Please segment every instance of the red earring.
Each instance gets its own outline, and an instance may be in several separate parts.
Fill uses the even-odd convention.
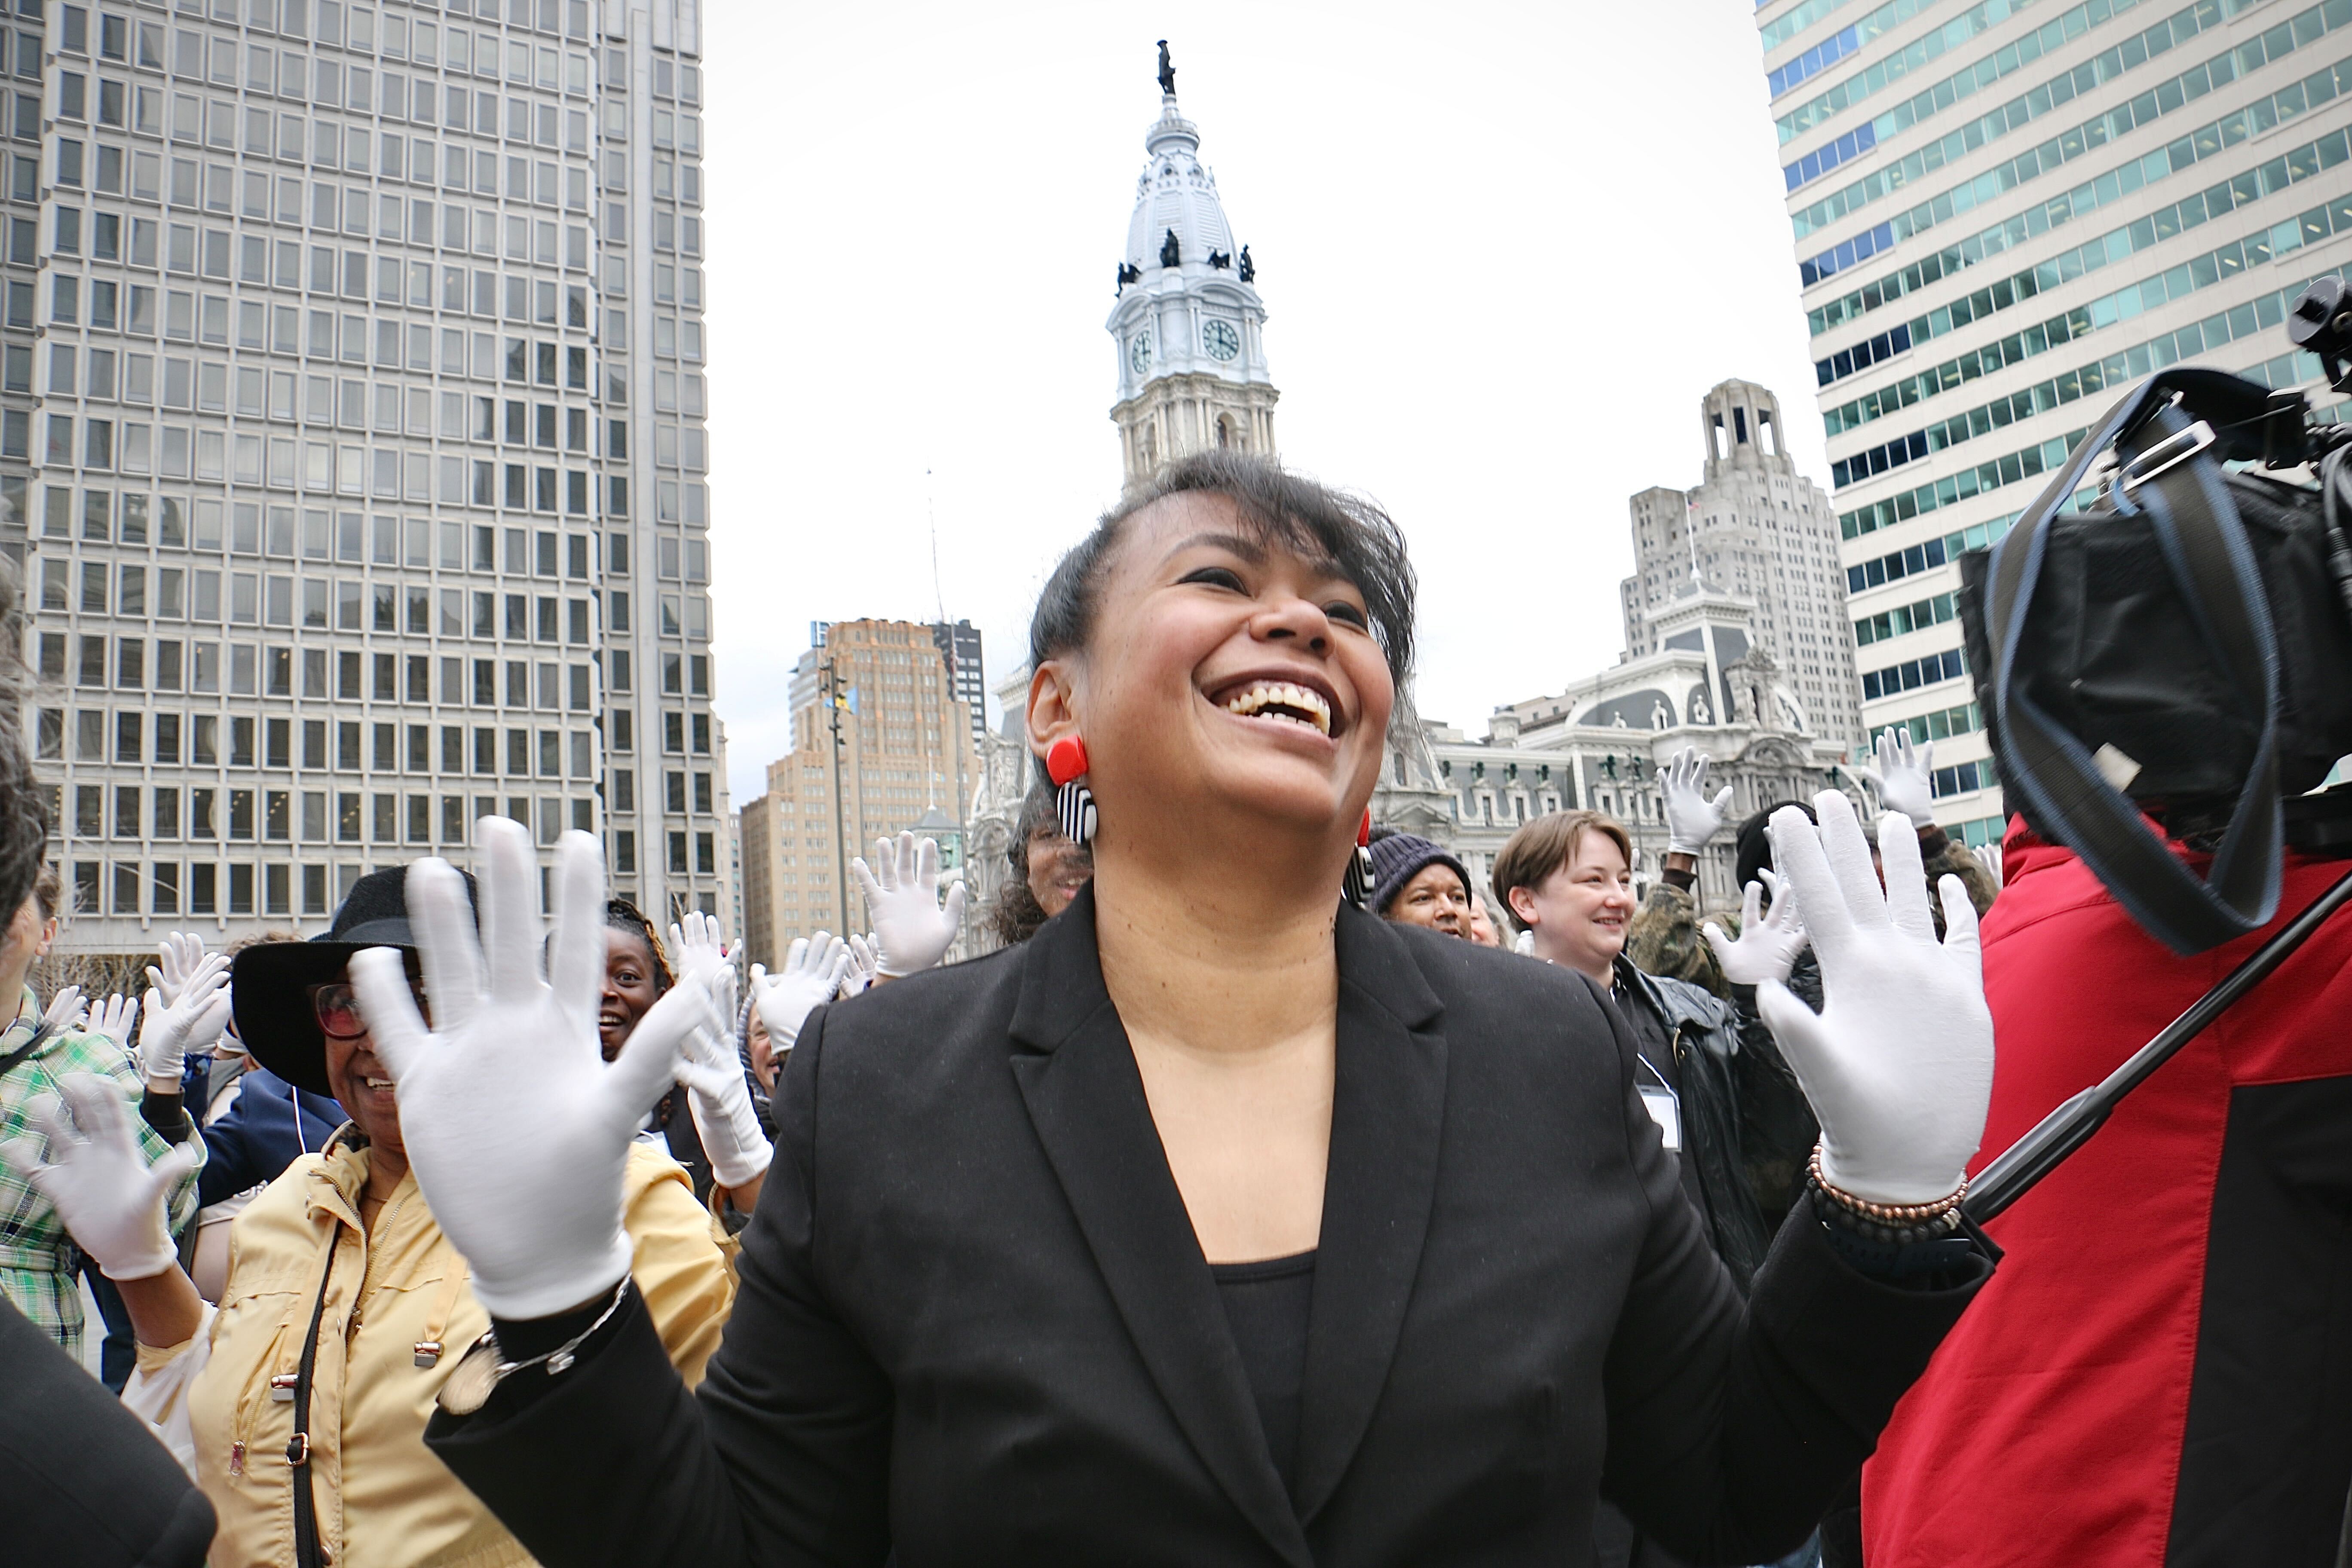
[[[1053,743],[1045,760],[1049,779],[1056,787],[1055,805],[1058,824],[1065,837],[1078,845],[1089,844],[1097,831],[1097,815],[1094,798],[1086,784],[1080,782],[1089,770],[1089,760],[1083,739],[1072,734]]]

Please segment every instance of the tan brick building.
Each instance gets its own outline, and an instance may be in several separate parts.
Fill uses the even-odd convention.
[[[768,766],[766,793],[740,811],[745,940],[751,961],[773,966],[796,935],[866,929],[867,914],[847,867],[851,857],[870,854],[874,839],[915,827],[932,809],[959,827],[967,821],[978,777],[969,709],[958,697],[931,627],[921,623],[861,620],[819,626],[817,644],[803,656],[792,686],[794,751]]]

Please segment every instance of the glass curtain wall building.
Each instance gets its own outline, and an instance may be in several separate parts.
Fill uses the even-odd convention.
[[[2189,359],[2284,387],[2319,380],[2316,360],[2288,352],[2283,310],[2311,278],[2340,269],[2352,253],[2352,0],[1770,0],[1757,10],[1828,446],[1866,725],[1936,740],[1937,819],[1975,843],[2000,834],[1998,784],[1969,686],[1953,602],[1958,552],[1999,538],[2103,409],[2150,372]]]
[[[723,907],[724,743],[712,712],[697,0],[124,1],[6,0],[9,123],[0,542],[25,563],[41,770],[58,791],[61,861],[79,910],[66,940],[76,952],[151,947],[153,929],[315,928],[364,869],[464,847],[480,814],[514,816],[546,847],[567,827],[601,833],[617,888],[653,911]]]

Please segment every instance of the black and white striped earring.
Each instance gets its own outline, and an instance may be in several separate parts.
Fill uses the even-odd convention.
[[[1048,752],[1045,763],[1049,778],[1055,786],[1055,808],[1060,832],[1071,842],[1081,845],[1090,844],[1097,827],[1097,812],[1091,791],[1082,781],[1088,772],[1089,761],[1083,739],[1073,734],[1055,742]]]
[[[1358,844],[1343,875],[1343,896],[1359,910],[1368,907],[1374,883],[1370,849],[1370,814],[1368,807],[1360,825]]]

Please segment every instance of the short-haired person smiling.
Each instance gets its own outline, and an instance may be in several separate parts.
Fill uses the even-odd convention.
[[[1603,1490],[1673,1550],[1713,1562],[1769,1560],[1802,1540],[1990,1266],[1948,1210],[1981,1129],[1992,1058],[1968,922],[1939,948],[1915,876],[1904,899],[1878,892],[1851,812],[1780,841],[1831,980],[1831,1011],[1786,1020],[1821,1088],[1823,1183],[1743,1302],[1705,1241],[1633,1083],[1631,1037],[1586,977],[1360,912],[1339,897],[1411,649],[1412,581],[1400,531],[1377,509],[1255,459],[1219,452],[1183,459],[1121,502],[1056,568],[1033,622],[1029,738],[1093,833],[1094,879],[1027,943],[811,1013],[784,1072],[774,1166],[743,1248],[739,1304],[698,1397],[688,1394],[649,1332],[613,1231],[629,1096],[660,1064],[598,1058],[590,1013],[570,1002],[602,950],[582,936],[603,879],[584,837],[560,847],[553,991],[522,963],[477,964],[468,924],[439,911],[455,872],[415,873],[438,1034],[416,1021],[396,970],[362,962],[363,997],[383,1014],[413,1163],[496,1318],[497,1342],[434,1424],[430,1444],[545,1564],[956,1563],[1328,1564],[1584,1561]],[[492,822],[478,854],[491,954],[536,942],[526,835]],[[534,1140],[478,1136],[486,1114],[539,1130]],[[1866,1205],[1905,1205],[1906,1228],[1870,1226]],[[565,1163],[517,1157],[526,1142],[569,1151]]]

